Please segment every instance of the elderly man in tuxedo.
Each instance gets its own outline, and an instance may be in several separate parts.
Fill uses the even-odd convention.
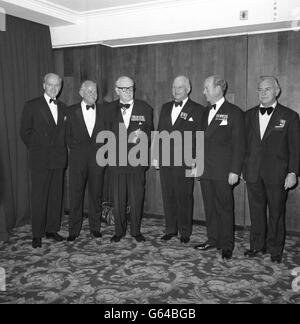
[[[222,249],[222,258],[226,260],[231,259],[234,247],[234,210],[233,187],[238,183],[241,172],[245,149],[245,131],[244,114],[241,109],[226,100],[224,96],[227,88],[227,82],[221,77],[217,75],[209,76],[205,81],[203,93],[210,104],[203,119],[205,132],[204,141],[204,172],[200,179],[205,211],[206,216],[207,236],[208,240],[204,243],[195,246],[196,249],[202,251],[214,248]]]
[[[65,133],[66,109],[64,104],[56,99],[61,89],[62,79],[54,73],[49,73],[44,78],[43,86],[44,90],[44,94],[40,97],[26,102],[23,111],[21,121],[20,134],[22,139],[29,151],[29,165],[31,172],[31,185],[32,229],[33,237],[32,244],[33,248],[38,248],[42,246],[42,238],[46,233],[46,238],[52,239],[59,242],[65,240],[59,234],[62,211],[63,189],[63,182],[64,172],[67,162],[67,151],[65,141]]]
[[[82,224],[83,216],[83,205],[86,187],[88,187],[88,198],[89,196],[88,213],[89,227],[92,237],[99,238],[102,236],[100,231],[101,225],[102,199],[103,181],[105,168],[98,165],[96,161],[96,153],[100,146],[96,142],[96,138],[99,132],[103,131],[106,117],[102,106],[97,104],[97,86],[95,82],[87,80],[82,83],[79,93],[82,98],[82,101],[68,108],[67,128],[66,133],[67,144],[69,148],[69,179],[70,201],[69,236],[67,240],[72,242],[79,236]]]
[[[272,262],[281,263],[285,239],[285,207],[288,190],[296,185],[299,168],[300,146],[299,115],[294,111],[281,105],[277,100],[281,90],[277,79],[272,76],[263,76],[259,78],[258,89],[259,105],[246,112],[246,153],[243,170],[243,176],[247,184],[251,220],[250,249],[245,252],[245,256],[253,257],[261,253],[270,252]],[[269,211],[269,216],[267,221],[267,206]]]
[[[116,140],[116,164],[110,163],[110,173],[113,198],[113,211],[115,218],[115,234],[111,239],[112,242],[118,242],[126,235],[127,223],[126,207],[128,200],[130,207],[130,231],[131,235],[137,242],[141,242],[145,241],[145,237],[141,233],[141,221],[143,212],[143,208],[145,185],[145,172],[149,164],[149,159],[144,163],[132,163],[129,153],[139,146],[146,153],[151,143],[151,132],[153,129],[153,109],[148,103],[134,98],[135,86],[134,81],[130,78],[126,76],[120,76],[115,83],[115,90],[120,99],[104,105],[109,113],[109,128],[115,136]],[[141,138],[146,139],[146,143],[140,140]],[[123,160],[125,155],[125,161]]]
[[[164,104],[161,110],[158,126],[158,132],[167,131],[169,135],[176,131],[181,135],[182,143],[181,151],[182,155],[181,165],[177,165],[174,153],[176,149],[175,144],[171,144],[170,155],[170,165],[163,165],[162,156],[164,153],[160,142],[159,164],[157,158],[153,161],[158,170],[159,165],[163,202],[166,222],[165,234],[160,238],[164,241],[168,241],[179,234],[181,243],[188,243],[192,234],[193,200],[194,177],[188,177],[186,173],[187,169],[193,168],[193,165],[186,165],[184,156],[186,144],[184,138],[186,132],[190,132],[192,135],[190,146],[194,156],[196,148],[196,132],[201,130],[202,118],[205,108],[190,99],[191,85],[190,80],[185,76],[179,76],[174,79],[172,87],[172,93],[174,100]]]

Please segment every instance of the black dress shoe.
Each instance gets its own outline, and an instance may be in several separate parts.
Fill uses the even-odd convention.
[[[101,231],[92,231],[91,234],[96,238],[101,238],[102,236],[103,235],[99,232]]]
[[[203,251],[216,248],[216,246],[209,243],[208,244],[208,240],[207,242],[199,244],[199,245],[194,246],[194,249],[198,250]]]
[[[279,265],[280,264],[282,260],[282,256],[280,255],[271,255],[271,262],[275,263],[276,261]]]
[[[232,258],[232,251],[230,250],[222,250],[222,259],[224,260],[228,260]]]
[[[66,239],[57,233],[46,233],[46,238],[49,239],[53,239],[58,242],[61,242],[65,240]]]
[[[185,243],[185,244],[189,242],[190,240],[190,238],[188,237],[181,237],[180,240],[181,243]]]
[[[172,239],[172,238],[177,236],[177,234],[167,234],[163,236],[162,235],[161,240],[166,241],[168,241]]]
[[[72,242],[75,241],[78,236],[72,235],[70,235],[67,239],[68,242]]]
[[[251,258],[251,257],[255,257],[257,254],[261,253],[262,255],[266,254],[266,249],[264,248],[260,250],[252,249],[247,250],[244,252],[244,256],[247,256]]]
[[[33,238],[32,242],[32,246],[34,249],[39,248],[43,247],[42,246],[42,239],[40,238]]]
[[[134,237],[137,242],[145,242],[146,241],[145,237],[141,234],[140,234],[136,236],[134,236]]]
[[[115,235],[109,240],[112,242],[119,242],[121,240],[123,236],[119,236]]]

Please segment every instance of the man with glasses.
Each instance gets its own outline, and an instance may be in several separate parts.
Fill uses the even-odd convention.
[[[68,113],[66,137],[69,150],[69,171],[70,205],[69,234],[68,241],[72,242],[78,237],[81,229],[83,217],[83,205],[86,186],[88,187],[89,197],[89,211],[88,216],[91,236],[98,239],[102,236],[100,231],[101,225],[102,199],[102,194],[104,174],[105,168],[98,166],[96,162],[96,154],[99,147],[96,142],[96,137],[100,131],[104,130],[105,119],[105,115],[104,111],[100,105],[96,104],[97,98],[97,86],[95,82],[87,80],[82,83],[79,93],[82,98],[81,102],[68,108]]]
[[[299,140],[300,134],[299,117],[296,112],[278,103],[277,99],[281,91],[277,79],[272,76],[263,76],[259,78],[258,89],[259,105],[246,112],[246,153],[243,171],[243,176],[247,183],[251,222],[250,247],[244,254],[249,257],[254,257],[260,254],[270,253],[272,262],[281,263],[285,237],[285,206],[288,190],[296,185],[299,168],[300,146]],[[267,206],[270,214],[267,220]]]
[[[113,197],[113,211],[115,219],[115,234],[111,239],[112,242],[118,242],[126,235],[127,223],[126,208],[128,199],[130,207],[130,227],[131,235],[138,242],[142,242],[146,240],[140,231],[143,210],[145,179],[145,172],[149,162],[135,164],[130,157],[130,152],[136,148],[140,147],[143,152],[148,152],[148,148],[151,143],[151,132],[153,129],[153,110],[151,106],[144,101],[134,99],[134,93],[135,89],[133,80],[126,76],[120,76],[115,84],[115,90],[120,99],[105,105],[109,115],[109,127],[116,137],[116,158],[116,165],[110,165],[111,175],[111,181]],[[125,162],[119,151],[119,149],[125,151]],[[139,152],[137,158],[143,153]],[[146,144],[144,140],[146,136]]]

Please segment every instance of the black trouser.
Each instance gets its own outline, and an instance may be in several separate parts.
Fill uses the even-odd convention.
[[[103,168],[89,168],[87,167],[80,170],[70,168],[69,179],[70,201],[69,236],[78,236],[82,227],[84,198],[86,186],[88,187],[88,198],[89,196],[88,205],[89,209],[88,213],[89,227],[91,232],[96,231],[100,231],[101,225],[102,201],[103,182],[105,169]]]
[[[34,238],[40,238],[46,233],[57,233],[60,229],[62,212],[63,190],[63,183],[64,169],[49,169],[47,170],[31,170],[31,180],[32,186],[31,190],[32,212],[32,232]]]
[[[227,181],[218,181],[206,179],[201,179],[201,187],[205,211],[208,243],[224,250],[229,250],[233,251],[234,247],[234,210],[233,189]]]
[[[127,218],[126,214],[127,200],[129,201],[130,209],[130,231],[132,236],[140,235],[141,221],[143,213],[144,196],[145,180],[145,171],[122,173],[116,172],[115,170],[111,170],[111,180],[113,196],[113,211],[115,219],[115,235],[120,236],[125,236],[127,227]]]
[[[166,224],[166,234],[175,234],[179,233],[182,237],[189,238],[192,233],[193,211],[193,198],[194,178],[189,178],[185,177],[185,168],[179,167],[160,167],[160,176],[164,209]]]
[[[247,182],[247,187],[249,202],[251,223],[250,242],[250,248],[260,250],[265,248],[274,256],[281,255],[284,247],[285,235],[285,206],[287,197],[287,193],[284,188],[284,184],[268,184],[261,178],[255,183],[251,183]],[[267,222],[267,206],[269,210],[269,219]]]

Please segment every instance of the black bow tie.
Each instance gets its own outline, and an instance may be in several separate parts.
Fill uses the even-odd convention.
[[[129,108],[130,108],[130,104],[124,104],[120,102],[119,103],[119,108],[125,110]]]
[[[267,112],[268,115],[272,114],[272,113],[274,109],[273,107],[269,107],[265,108],[266,107],[260,107],[260,113],[263,115]]]
[[[96,107],[93,105],[86,105],[86,109],[89,110],[89,109],[93,109]]]
[[[57,100],[56,99],[52,99],[52,97],[49,101],[51,105],[52,101],[56,106],[57,104]]]
[[[212,109],[216,109],[216,104],[214,104],[210,106],[210,111]]]
[[[181,107],[183,103],[183,101],[178,102],[174,101],[174,103],[175,107],[181,106],[179,107]]]

